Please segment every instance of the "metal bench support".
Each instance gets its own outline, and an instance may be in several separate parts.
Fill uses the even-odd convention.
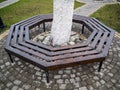
[[[84,23],[82,26],[82,32],[81,32],[83,35],[84,31]]]
[[[101,70],[102,65],[103,61],[101,61],[99,65],[98,72],[102,71]]]
[[[48,84],[49,82],[49,73],[50,72],[46,71],[46,78]]]
[[[46,31],[45,26],[45,22],[43,22],[43,27],[44,33]]]
[[[11,62],[13,63],[14,61],[10,53],[8,53],[9,57]]]

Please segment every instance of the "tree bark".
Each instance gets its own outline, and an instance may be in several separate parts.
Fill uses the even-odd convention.
[[[52,42],[54,46],[57,45],[61,45],[69,41],[70,35],[71,33],[72,21],[74,6],[74,0],[54,0],[54,4],[53,19],[51,31],[51,34]]]

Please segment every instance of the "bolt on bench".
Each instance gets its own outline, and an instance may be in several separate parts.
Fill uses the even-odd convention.
[[[100,71],[102,64],[106,57],[108,53],[108,51],[114,35],[114,30],[111,29],[101,23],[97,20],[93,18],[83,16],[75,15],[73,17],[73,22],[76,23],[83,25],[79,32],[84,33],[84,29],[86,26],[91,33],[87,39],[84,43],[80,43],[73,45],[58,47],[54,47],[45,45],[42,43],[34,42],[31,38],[32,29],[34,29],[35,32],[38,33],[46,32],[46,23],[48,22],[52,22],[53,18],[53,16],[52,14],[48,14],[46,15],[38,15],[22,21],[15,24],[11,26],[10,31],[7,38],[6,42],[5,47],[4,47],[10,58],[11,62],[13,62],[12,55],[18,57],[23,60],[41,68],[41,69],[45,70],[46,74],[47,82],[49,82],[49,75],[48,71],[68,67],[84,64],[96,62],[100,62],[100,64],[98,68],[98,71]],[[42,29],[37,32],[34,28],[38,27],[39,29],[40,25],[42,25]]]

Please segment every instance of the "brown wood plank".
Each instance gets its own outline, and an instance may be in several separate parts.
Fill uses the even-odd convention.
[[[89,46],[85,43],[81,43],[81,44],[70,45],[68,46],[56,47],[51,49],[51,50],[56,51],[61,51],[62,50],[75,48]]]
[[[109,33],[107,32],[106,31],[100,40],[100,42],[97,47],[96,50],[101,51],[103,46],[104,46],[104,44],[106,41],[107,37]]]
[[[30,35],[29,30],[26,26],[25,28],[25,40],[24,38],[25,41],[30,40]]]
[[[28,22],[37,17],[40,17],[40,15],[35,15],[37,16],[34,16],[30,18],[23,20],[13,25],[16,25],[14,26],[20,25],[26,23],[26,20]]]
[[[14,25],[13,24],[10,28],[9,35],[8,33],[7,39],[5,45],[5,47],[8,47],[9,46],[11,42],[10,43],[14,29]]]
[[[114,31],[114,30],[108,27],[99,21],[97,19],[93,18],[95,21],[107,30],[110,31],[108,32]]]
[[[15,30],[13,37],[13,42],[12,40],[11,44],[16,44],[17,42],[18,35],[19,31],[19,26],[17,26],[16,25]]]
[[[53,55],[58,55],[71,53],[76,52],[80,52],[90,50],[92,50],[92,48],[88,47],[83,47],[81,48],[77,48],[65,50],[53,52]]]
[[[19,39],[18,37],[18,42],[22,42],[23,40],[24,28],[23,26],[21,30],[20,29]]]
[[[46,69],[47,65],[48,66],[47,62],[42,61],[32,56],[27,53],[23,53],[22,51],[15,48],[9,47],[6,48],[7,52],[8,52],[18,57],[23,60],[27,61],[27,62],[32,64],[35,65],[36,65],[43,69]]]
[[[15,44],[11,47],[13,47],[22,51],[23,52],[33,55],[37,57],[39,57],[46,60],[46,61],[50,61],[50,57],[47,56],[41,53],[36,52],[31,49],[27,48],[26,47]]]
[[[54,70],[58,69],[63,68],[74,66],[84,64],[98,62],[106,60],[105,59],[103,55],[101,54],[96,54],[98,55],[93,55],[84,57],[80,58],[82,57],[73,58],[75,59],[71,58],[70,57],[70,61],[69,59],[64,59],[54,62],[49,62],[48,67],[47,66],[48,70]]]
[[[108,53],[108,51],[109,49],[113,39],[114,35],[115,32],[113,30],[108,38],[107,37],[107,42],[105,46],[104,47],[103,53],[106,57]]]
[[[41,47],[42,48],[49,50],[51,50],[52,47],[53,49],[53,47],[45,45],[44,44],[35,42],[31,40],[26,40],[25,42],[32,45]]]
[[[19,44],[24,46],[28,48],[31,48],[41,53],[43,53],[49,56],[52,56],[64,54],[75,52],[84,51],[88,50],[92,50],[92,48],[88,47],[78,48],[72,49],[61,51],[51,52],[53,51],[48,51],[37,46],[34,46],[24,42],[20,43]]]
[[[99,28],[105,32],[108,32],[106,31],[110,32],[109,31],[104,28],[101,24],[98,23],[93,19],[91,17],[90,21],[94,23],[93,24],[97,26],[97,28]]]
[[[38,47],[39,46],[34,46],[24,42],[23,42],[19,43],[19,44],[25,47],[30,48],[38,52],[43,53],[46,55],[50,55],[49,56],[53,55],[52,52],[46,50]]]
[[[57,60],[61,59],[70,58],[82,56],[96,54],[100,53],[99,52],[95,50],[92,50],[90,51],[78,52],[74,53],[66,54],[52,57],[51,60]]]
[[[97,33],[99,31],[94,31],[89,37],[86,42],[86,44],[90,44],[90,43]]]
[[[102,37],[100,36],[104,33],[101,31],[97,32],[99,33],[94,37],[94,41],[89,45],[93,48],[95,48],[95,47],[98,42],[98,40]]]

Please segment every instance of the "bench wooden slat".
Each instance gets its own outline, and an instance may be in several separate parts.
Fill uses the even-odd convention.
[[[103,46],[104,46],[104,44],[106,41],[106,39],[109,33],[107,32],[106,31],[101,39],[100,43],[98,45],[96,50],[101,51]]]
[[[46,60],[47,61],[49,61],[49,57],[41,53],[36,52],[31,49],[26,48],[26,47],[15,44],[11,47],[13,47],[22,51],[28,53],[32,55]]]
[[[106,60],[105,59],[103,55],[102,54],[98,54],[96,55],[92,55],[84,57],[81,58],[81,57],[74,58],[66,59],[59,60],[55,62],[51,62],[53,63],[49,62],[47,69],[50,70],[56,70],[56,69],[68,67],[75,66],[77,65],[91,63],[100,61],[98,62],[102,61]]]
[[[94,41],[89,45],[93,48],[95,48],[96,45],[98,41],[101,37],[101,35],[104,33],[101,31],[97,32],[99,33],[94,37]]]
[[[107,56],[109,48],[113,39],[114,35],[114,33],[116,32],[112,31],[110,36],[108,37],[106,45],[104,47],[103,53],[106,57]]]
[[[16,44],[17,43],[17,39],[19,31],[19,26],[17,26],[16,25],[15,30],[13,37],[13,42],[10,43],[12,44]]]
[[[104,31],[104,32],[108,32],[106,31],[110,32],[108,30],[101,26],[101,24],[99,24],[96,22],[95,21],[95,20],[91,18],[90,21],[91,21],[95,24],[93,25],[97,25],[95,26],[97,27]]]
[[[5,47],[8,47],[9,46],[11,42],[10,43],[14,29],[14,25],[13,24],[10,28],[9,34],[8,34],[6,42]]]
[[[77,57],[82,56],[95,54],[99,53],[99,52],[95,50],[91,50],[91,51],[77,52],[68,54],[56,56],[52,57],[52,60],[56,60],[68,58]]]
[[[41,53],[41,52],[47,55],[52,56],[64,54],[69,53],[81,51],[90,50],[93,48],[88,47],[80,48],[72,49],[61,51],[51,52],[53,51],[49,52],[51,51],[48,52],[48,51],[37,46],[34,46],[24,42],[20,43],[19,44],[24,46],[28,48],[31,48]]]
[[[97,19],[93,18],[96,22],[106,29],[106,30],[110,32],[113,31],[113,30],[105,25],[99,21]]]
[[[23,40],[24,29],[23,28],[25,27],[22,27],[21,31],[20,29],[19,39],[18,37],[18,42],[22,42]]]
[[[22,25],[27,22],[29,22],[33,19],[37,17],[40,17],[42,15],[38,15],[34,16],[30,18],[23,20],[15,24],[14,25],[14,26],[21,25],[22,23]]]
[[[27,53],[23,53],[22,51],[15,48],[13,48],[9,47],[11,48],[7,47],[6,50],[10,53],[11,53],[16,56],[22,59],[23,60],[27,61],[28,62],[36,65],[41,68],[45,70],[48,65],[47,62],[42,61],[32,56]]]

